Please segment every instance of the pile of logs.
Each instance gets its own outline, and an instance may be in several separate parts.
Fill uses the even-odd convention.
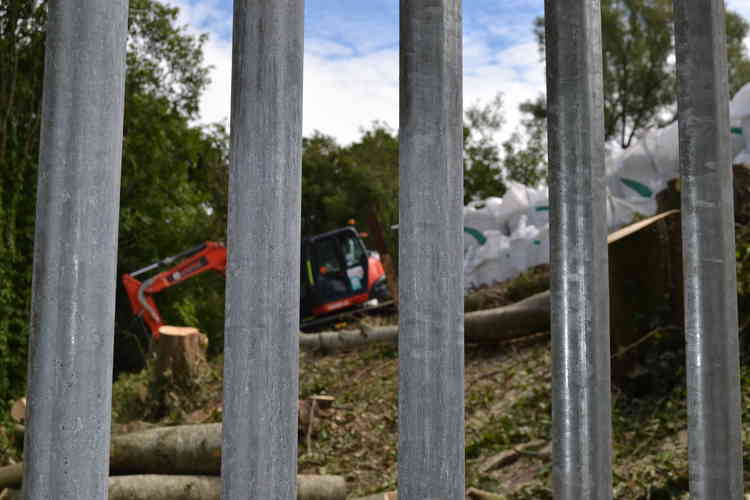
[[[157,428],[140,432],[112,436],[110,455],[109,500],[115,500],[219,500],[221,490],[221,423]],[[347,493],[347,486],[344,477],[329,475],[297,475],[298,500],[345,500]],[[20,490],[23,479],[23,464],[0,467],[0,491],[7,488],[6,499],[21,499]]]

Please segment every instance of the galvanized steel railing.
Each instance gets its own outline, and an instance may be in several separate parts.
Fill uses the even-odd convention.
[[[29,374],[29,401],[24,498],[97,499],[106,497],[110,423],[113,320],[127,6],[126,0],[50,0],[39,184]],[[295,497],[298,354],[297,338],[300,230],[300,168],[303,32],[303,0],[235,0],[226,340],[223,499],[290,499]],[[400,113],[401,166],[399,491],[403,499],[459,499],[464,495],[462,244],[462,0],[401,0]],[[553,486],[556,499],[611,499],[611,441],[607,261],[604,186],[600,13],[598,0],[546,0],[550,163],[553,371]],[[722,0],[675,0],[683,215],[689,415],[690,482],[693,499],[739,500],[743,496],[732,184],[730,161],[724,8]]]

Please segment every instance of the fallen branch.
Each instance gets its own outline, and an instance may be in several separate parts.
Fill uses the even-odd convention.
[[[491,343],[523,337],[549,329],[550,321],[550,292],[545,291],[514,304],[492,309],[472,312],[464,316],[464,333],[466,342],[477,343]],[[312,351],[328,353],[345,349],[380,343],[397,343],[399,329],[397,325],[381,327],[371,327],[363,326],[361,330],[330,331],[313,334],[300,334],[300,349],[304,351]]]
[[[109,478],[108,496],[109,500],[219,500],[222,486],[220,477],[210,476],[148,475],[134,475],[130,476],[115,476]],[[301,475],[297,476],[297,500],[345,500],[347,492],[345,478],[338,476],[322,476]],[[21,500],[20,490],[12,490],[8,497],[9,500]]]
[[[306,433],[306,453],[310,454],[312,449],[312,433],[314,422],[315,417],[315,413],[317,409],[317,400],[311,400],[310,409],[309,420]]]
[[[504,497],[499,495],[484,491],[474,488],[470,488],[467,492],[467,498],[471,500],[504,500]]]
[[[495,455],[486,460],[479,470],[483,474],[515,463],[522,455],[531,456],[539,458],[551,458],[551,446],[548,445],[536,452],[531,450],[539,448],[545,444],[544,440],[536,440],[516,446]]]

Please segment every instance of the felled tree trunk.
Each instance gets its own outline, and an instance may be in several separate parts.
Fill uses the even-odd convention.
[[[139,432],[112,436],[110,458],[110,475],[138,474],[176,474],[187,475],[196,474],[219,475],[221,466],[221,447],[222,443],[221,423],[190,425],[158,428]]]
[[[550,296],[548,290],[514,304],[492,309],[467,313],[464,319],[464,332],[466,342],[477,343],[491,343],[519,338],[548,330],[550,322]],[[398,325],[382,327],[364,327],[360,330],[331,331],[314,334],[300,334],[300,350],[327,353],[349,348],[378,343],[396,342],[398,338]]]
[[[19,463],[6,466],[0,468],[0,492],[5,488],[16,487],[20,485],[23,477],[23,464]]]
[[[222,423],[162,427],[112,436],[110,450],[110,475],[145,474],[206,475],[219,475],[221,467]],[[311,425],[309,411],[310,404],[313,400],[318,408],[324,409],[330,406],[335,398],[329,396],[319,395],[300,402],[300,430],[309,432]],[[23,474],[22,463],[0,467],[0,489],[17,486],[22,482]]]
[[[146,475],[134,475],[130,476],[115,476],[109,478],[108,496],[109,500],[219,500],[221,491],[221,478],[213,476]],[[343,477],[337,476],[322,476],[301,475],[297,477],[297,500],[345,500],[347,492],[346,483]],[[20,490],[13,490],[9,496],[9,500],[21,500]]]
[[[218,485],[215,496],[204,496],[212,483],[205,478],[192,478],[198,475],[219,476],[221,471],[221,448],[222,442],[221,423],[158,428],[134,433],[113,436],[110,449],[110,474],[117,477],[110,478],[110,500],[122,499],[137,500],[143,498],[158,500],[177,499],[181,500],[218,498]],[[299,475],[298,479],[299,499],[320,500],[346,498],[346,484],[343,478],[336,476],[313,476]],[[0,488],[17,488],[22,484],[23,470],[20,464],[0,468]],[[196,491],[198,496],[179,496],[183,490]]]
[[[190,425],[157,428],[144,431],[112,436],[110,450],[110,475],[114,476],[140,474],[197,475],[220,475],[221,467],[222,423]],[[0,467],[0,489],[19,485],[22,481],[22,464]]]

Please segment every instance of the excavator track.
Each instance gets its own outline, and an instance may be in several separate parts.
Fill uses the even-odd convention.
[[[360,307],[322,317],[315,318],[308,321],[303,321],[299,329],[304,333],[315,333],[324,330],[331,325],[343,321],[358,319],[370,315],[382,313],[395,312],[395,303],[392,301],[388,301],[372,306]]]

